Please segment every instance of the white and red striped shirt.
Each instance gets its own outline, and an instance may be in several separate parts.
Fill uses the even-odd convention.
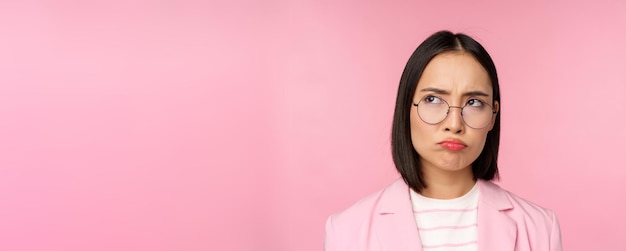
[[[410,193],[414,214],[423,248],[424,251],[477,251],[477,211],[479,191],[476,184],[470,191],[461,197],[446,200],[429,198],[415,192],[411,189]]]

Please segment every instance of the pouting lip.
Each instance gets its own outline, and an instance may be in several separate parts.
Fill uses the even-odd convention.
[[[439,142],[438,144],[448,143],[451,144],[459,144],[464,146],[468,146],[461,140],[452,138],[449,138]]]

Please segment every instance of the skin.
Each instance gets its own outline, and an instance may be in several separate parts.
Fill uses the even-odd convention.
[[[427,124],[418,117],[417,107],[413,106],[410,114],[411,136],[414,148],[420,156],[422,170],[427,187],[420,192],[423,196],[440,199],[450,199],[460,197],[469,191],[475,184],[471,166],[483,150],[488,132],[492,129],[495,122],[495,115],[487,127],[480,129],[474,129],[467,126],[461,116],[461,109],[451,108],[449,113],[445,120],[435,125]],[[471,99],[479,99],[493,107],[496,112],[499,108],[499,104],[493,101],[493,92],[491,83],[487,72],[472,55],[464,52],[447,52],[435,56],[426,67],[418,83],[413,99],[415,104],[428,95],[433,95],[444,99],[451,106],[463,106]],[[461,140],[466,147],[461,150],[448,150],[439,143],[448,139]]]

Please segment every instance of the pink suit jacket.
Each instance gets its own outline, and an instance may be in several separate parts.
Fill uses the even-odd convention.
[[[388,187],[363,199],[347,209],[329,217],[326,223],[325,251],[421,251],[422,249],[409,195],[409,188],[401,178]],[[492,182],[479,180],[478,227],[478,251],[485,251],[558,251],[562,250],[561,238],[559,224],[554,213],[550,211],[525,200],[501,188]]]

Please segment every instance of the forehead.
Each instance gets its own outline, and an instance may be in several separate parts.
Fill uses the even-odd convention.
[[[488,73],[482,66],[471,54],[462,52],[447,52],[435,56],[427,65],[419,79],[416,92],[424,88],[435,88],[448,91],[453,94],[457,92],[463,92],[480,91],[492,95],[493,92],[491,82]]]

